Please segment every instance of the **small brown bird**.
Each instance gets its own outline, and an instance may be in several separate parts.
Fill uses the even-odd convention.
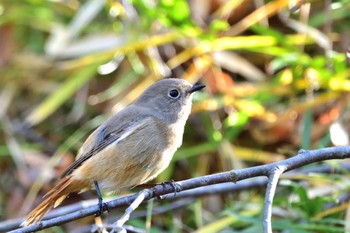
[[[202,85],[191,85],[187,81],[179,79],[165,79],[155,83],[145,90],[135,102],[111,117],[91,134],[80,149],[75,162],[69,166],[63,174],[59,183],[45,195],[46,199],[26,216],[22,226],[27,226],[39,221],[51,208],[59,205],[70,193],[88,190],[95,188],[99,197],[100,215],[103,211],[103,201],[101,197],[99,187],[103,190],[120,192],[151,180],[160,174],[169,164],[176,150],[181,146],[185,124],[190,113],[192,102],[192,93],[206,87]]]

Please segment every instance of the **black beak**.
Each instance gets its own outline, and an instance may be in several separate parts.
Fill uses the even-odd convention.
[[[196,84],[194,85],[193,85],[191,89],[190,88],[189,93],[192,93],[202,89],[207,86],[203,85],[204,84]]]

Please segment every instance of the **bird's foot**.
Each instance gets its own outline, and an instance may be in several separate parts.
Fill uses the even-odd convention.
[[[110,210],[108,204],[102,201],[104,200],[101,199],[100,198],[98,203],[99,209],[95,215],[95,217],[97,217],[101,216],[104,212],[105,211],[110,212]]]
[[[102,215],[105,210],[108,212],[110,211],[109,208],[108,204],[104,202],[103,203],[103,199],[98,185],[97,181],[94,181],[95,188],[97,193],[98,199],[98,203],[99,209],[97,213],[94,215],[97,217]]]
[[[162,186],[169,185],[171,185],[173,189],[174,193],[174,195],[175,197],[178,191],[179,193],[182,189],[182,187],[177,183],[173,180],[169,180],[171,181],[166,181],[161,183]],[[163,197],[162,196],[158,196],[158,199],[163,199]]]

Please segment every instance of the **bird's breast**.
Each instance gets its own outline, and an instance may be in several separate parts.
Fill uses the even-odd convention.
[[[76,179],[89,180],[91,183],[96,180],[99,184],[101,189],[107,191],[119,191],[124,190],[139,184],[144,183],[154,178],[167,168],[175,152],[182,142],[183,128],[174,128],[153,119],[149,119],[133,130],[129,131],[118,140],[108,146],[86,161],[73,173]]]

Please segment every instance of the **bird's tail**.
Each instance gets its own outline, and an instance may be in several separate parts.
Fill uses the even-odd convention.
[[[78,191],[83,188],[80,182],[76,182],[78,181],[71,178],[73,177],[69,176],[66,176],[68,177],[63,178],[57,185],[46,194],[45,195],[46,199],[27,215],[21,225],[22,226],[28,226],[37,222],[41,220],[46,213],[53,207],[55,208],[56,207],[67,197],[69,193],[73,192]]]

